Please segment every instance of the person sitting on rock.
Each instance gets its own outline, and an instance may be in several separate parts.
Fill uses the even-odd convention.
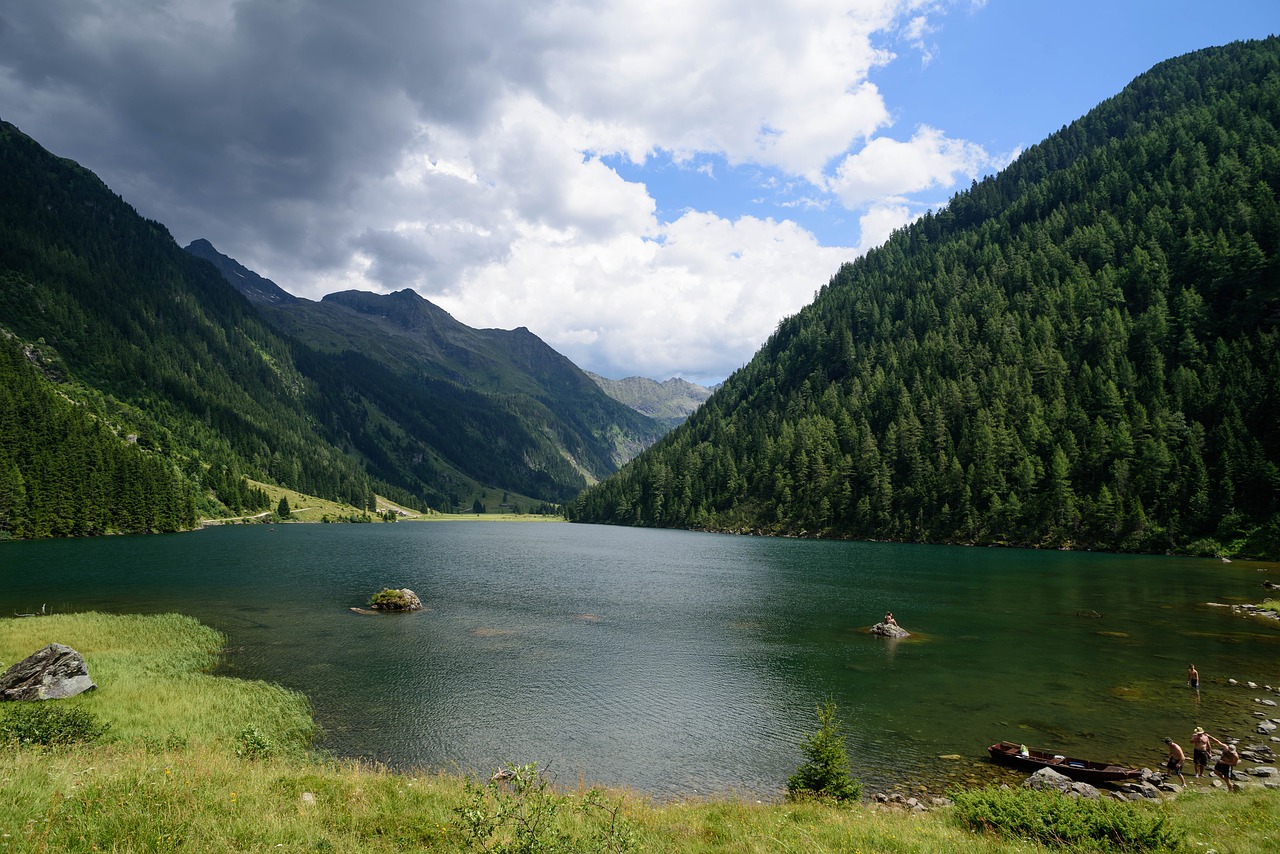
[[[887,611],[885,615],[883,622],[888,625],[896,626],[897,624],[895,619],[891,611]]]

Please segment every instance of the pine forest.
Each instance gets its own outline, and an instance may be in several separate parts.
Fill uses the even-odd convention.
[[[609,480],[584,492],[569,510],[578,521],[804,536],[1279,557],[1280,542],[1280,40],[1272,38],[1194,53],[1159,65],[1114,97],[1022,155],[998,176],[982,181],[838,272],[809,307],[782,322],[768,342],[693,418]]]

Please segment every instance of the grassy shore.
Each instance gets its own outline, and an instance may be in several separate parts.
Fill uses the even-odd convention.
[[[478,789],[456,775],[393,772],[367,764],[329,759],[307,751],[314,729],[306,699],[273,685],[208,675],[225,641],[220,634],[178,615],[139,617],[83,614],[0,620],[0,662],[7,666],[49,642],[62,642],[84,653],[99,689],[55,705],[90,712],[110,727],[101,741],[56,747],[0,743],[0,851],[351,852],[484,850],[469,843],[461,808],[468,807],[481,819],[493,819],[504,805],[527,817],[546,820],[540,839],[562,842],[565,847],[545,850],[696,852],[1030,852],[1064,849],[965,829],[952,808],[914,814],[882,808],[724,800],[659,803],[632,792],[608,791],[592,797],[579,786],[515,798],[505,786]],[[1235,795],[1218,792],[1183,796],[1166,806],[1168,822],[1183,833],[1177,850],[1220,853],[1280,851],[1280,792],[1257,791]]]
[[[251,485],[262,490],[268,495],[271,509],[231,518],[207,518],[199,520],[201,525],[272,523],[283,521],[273,513],[281,498],[287,499],[290,508],[289,523],[318,523],[326,521],[340,522],[363,517],[375,523],[384,521],[377,515],[390,510],[398,521],[564,522],[562,515],[549,516],[531,513],[498,512],[479,514],[473,512],[459,513],[444,513],[434,510],[419,512],[393,502],[381,496],[377,496],[377,510],[374,512],[266,483],[250,481]],[[525,503],[532,507],[534,502],[526,499]]]

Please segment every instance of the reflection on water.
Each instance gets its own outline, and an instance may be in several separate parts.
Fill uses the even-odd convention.
[[[984,762],[986,746],[1004,738],[1075,755],[1155,766],[1164,754],[1161,736],[1186,734],[1199,723],[1227,733],[1248,715],[1252,698],[1226,685],[1229,677],[1262,681],[1273,665],[1280,632],[1203,604],[1257,598],[1258,565],[1166,558],[786,540],[553,524],[400,525],[236,527],[174,536],[0,545],[0,610],[27,611],[43,602],[60,611],[187,612],[229,635],[228,673],[279,682],[309,695],[332,751],[398,766],[482,770],[507,760],[548,764],[561,780],[624,785],[663,796],[736,792],[775,796],[802,758],[798,743],[816,726],[815,705],[830,695],[841,709],[855,773],[875,789],[911,783],[931,788],[1005,773]],[[350,611],[387,586],[413,588],[429,610],[411,615],[364,615]],[[896,641],[873,636],[865,630],[889,609],[914,637]],[[1186,662],[1201,669],[1202,697],[1185,687]]]

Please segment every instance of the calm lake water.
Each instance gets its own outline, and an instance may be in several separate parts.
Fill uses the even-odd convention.
[[[855,774],[873,789],[928,786],[1004,773],[982,762],[987,744],[1005,738],[1081,756],[1156,766],[1163,754],[1162,736],[1185,737],[1197,723],[1247,738],[1255,693],[1226,685],[1227,677],[1280,684],[1280,629],[1204,603],[1261,600],[1261,580],[1280,578],[1280,565],[1191,559],[772,539],[564,524],[404,523],[392,525],[300,525],[225,527],[180,535],[0,544],[0,613],[54,610],[190,614],[229,636],[226,673],[281,683],[307,694],[326,733],[324,748],[397,766],[489,771],[502,761],[537,761],[562,781],[628,786],[663,798],[729,793],[775,798],[802,759],[799,741],[815,728],[814,705],[834,697],[846,727]],[[429,609],[419,614],[363,616],[350,611],[384,586],[413,588]],[[916,637],[892,643],[865,633],[889,608]],[[1203,676],[1199,698],[1185,687],[1185,666],[1194,660]]]

